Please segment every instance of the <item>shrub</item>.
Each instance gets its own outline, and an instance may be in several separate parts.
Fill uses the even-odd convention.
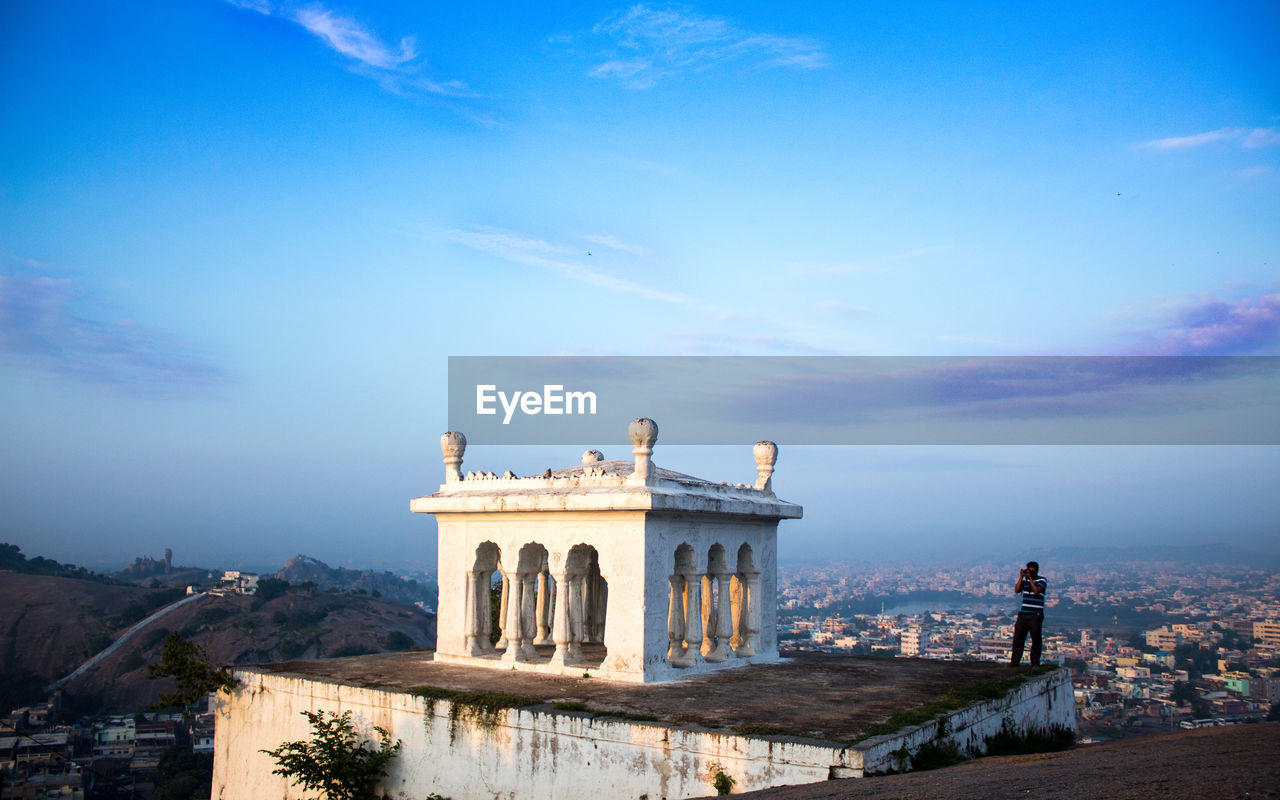
[[[413,645],[412,639],[406,634],[401,631],[396,630],[387,634],[385,642],[385,650],[392,652],[399,652],[409,650]]]
[[[331,800],[377,800],[376,786],[386,774],[388,762],[401,750],[402,743],[399,739],[392,743],[389,733],[381,727],[373,727],[378,737],[377,746],[372,742],[362,742],[355,729],[350,710],[342,713],[303,711],[314,731],[311,741],[285,742],[275,749],[260,751],[273,757],[279,766],[272,773],[284,776],[305,789],[321,791]]]
[[[203,695],[218,691],[231,692],[239,684],[225,667],[216,669],[210,664],[207,656],[198,646],[175,633],[166,638],[160,661],[147,667],[148,677],[152,679],[171,677],[177,682],[177,691],[159,695],[156,707],[182,706],[184,719],[189,715],[189,711]]]

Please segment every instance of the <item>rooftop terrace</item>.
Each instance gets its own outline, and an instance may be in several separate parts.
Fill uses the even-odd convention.
[[[403,691],[425,686],[454,691],[518,695],[546,703],[583,703],[588,710],[654,720],[672,724],[750,733],[795,736],[833,741],[851,741],[866,735],[871,727],[902,711],[945,699],[953,687],[989,686],[1022,673],[1000,664],[797,653],[777,663],[749,665],[735,670],[700,675],[676,682],[644,685],[507,670],[480,669],[431,661],[431,652],[420,651],[246,667],[239,670],[289,675],[338,684]]]

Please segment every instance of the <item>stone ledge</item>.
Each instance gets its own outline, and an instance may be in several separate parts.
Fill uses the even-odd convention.
[[[476,668],[434,661],[430,650],[248,667],[242,671],[292,675],[355,686],[403,690],[424,684],[458,690],[520,694],[548,701],[577,701],[599,710],[636,714],[679,724],[723,730],[745,729],[838,742],[857,741],[874,723],[882,723],[895,713],[944,698],[953,685],[1011,677],[1020,673],[1002,664],[801,653],[786,654],[780,661],[694,675],[674,682],[644,685],[593,678],[553,675],[507,669]]]

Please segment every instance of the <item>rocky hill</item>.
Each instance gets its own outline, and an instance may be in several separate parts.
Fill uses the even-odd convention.
[[[283,568],[275,573],[274,577],[295,585],[314,583],[317,589],[347,592],[363,592],[411,605],[420,602],[432,609],[436,608],[437,591],[435,586],[401,578],[387,571],[358,570],[331,567],[319,560],[305,555],[299,555],[288,560]]]
[[[232,665],[359,654],[433,646],[435,637],[435,618],[418,607],[364,594],[347,594],[292,588],[273,598],[236,595],[204,597],[151,623],[97,666],[65,687],[65,693],[80,708],[140,709],[167,687],[146,677],[146,665],[157,660],[164,637],[174,630],[201,646],[216,663]],[[38,688],[66,675],[108,645],[133,623],[184,595],[181,589],[153,589],[60,577],[9,573],[0,576],[0,702],[16,704],[38,699]]]

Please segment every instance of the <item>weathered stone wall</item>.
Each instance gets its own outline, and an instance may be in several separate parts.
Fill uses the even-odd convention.
[[[965,708],[946,717],[888,735],[865,740],[857,746],[862,752],[861,771],[856,777],[900,770],[910,762],[903,763],[903,747],[911,754],[931,743],[943,746],[954,743],[962,756],[971,757],[984,754],[988,740],[1005,730],[1023,735],[1050,734],[1056,729],[1075,730],[1075,704],[1069,669],[1058,669],[1015,688],[1004,697]]]
[[[980,743],[1009,723],[1022,732],[1075,725],[1068,671],[1064,669],[1030,681],[1007,696],[951,715],[944,730],[935,723],[850,746],[818,740],[752,737],[557,711],[551,705],[488,714],[443,700],[431,701],[411,694],[252,671],[237,672],[242,686],[231,696],[220,696],[217,718],[213,794],[214,799],[277,798],[300,800],[306,794],[272,773],[274,760],[259,751],[311,736],[303,710],[350,711],[361,727],[382,726],[405,745],[393,763],[385,787],[392,797],[419,800],[433,792],[452,799],[597,800],[608,798],[685,798],[714,794],[712,780],[717,769],[734,778],[736,792],[896,769],[900,760],[893,752],[950,737],[966,747]]]

